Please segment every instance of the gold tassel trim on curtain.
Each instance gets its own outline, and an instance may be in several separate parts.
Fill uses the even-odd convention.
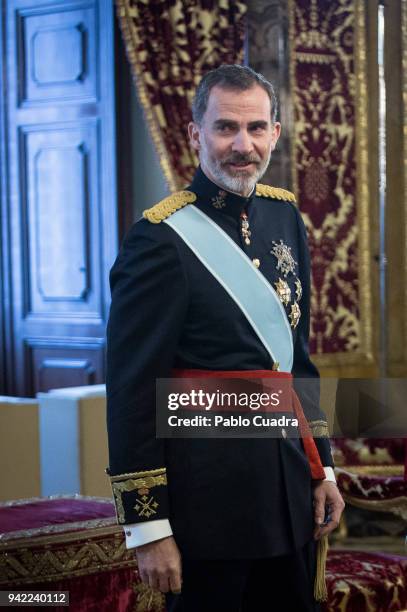
[[[117,13],[127,55],[131,68],[133,78],[146,121],[155,147],[158,154],[161,167],[171,192],[176,191],[177,187],[165,146],[158,125],[158,121],[154,114],[154,109],[149,101],[145,86],[141,69],[141,65],[137,62],[136,47],[132,25],[132,15],[128,0],[116,0]]]

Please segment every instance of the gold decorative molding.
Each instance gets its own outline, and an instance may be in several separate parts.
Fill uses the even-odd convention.
[[[25,584],[33,584],[37,582],[50,582],[58,580],[127,567],[136,567],[137,563],[133,551],[126,549],[123,528],[116,525],[110,527],[86,530],[33,538],[29,537],[0,544],[0,585],[10,587]]]
[[[380,477],[403,476],[404,472],[404,466],[396,464],[390,465],[361,465],[345,465],[340,467],[340,472],[345,472],[351,475],[355,474],[360,475],[367,476]]]
[[[390,499],[376,500],[365,500],[342,491],[342,495],[345,502],[351,505],[362,509],[366,509],[371,511],[390,512],[406,520],[407,520],[407,497],[398,497]]]
[[[112,499],[108,497],[91,496],[78,494],[58,494],[54,495],[39,497],[34,497],[21,499],[9,500],[0,502],[0,508],[19,506],[27,505],[25,504],[30,503],[35,503],[48,502],[51,500],[76,500],[85,501],[100,502],[108,504],[112,504]]]
[[[360,311],[359,315],[360,335],[360,347],[357,362],[373,363],[372,308],[371,293],[371,267],[372,257],[371,248],[369,212],[368,155],[368,120],[367,61],[365,16],[365,0],[355,0],[355,32],[354,36],[355,44],[355,99],[356,123],[355,130],[357,193],[356,197],[358,230],[358,243],[359,297]]]

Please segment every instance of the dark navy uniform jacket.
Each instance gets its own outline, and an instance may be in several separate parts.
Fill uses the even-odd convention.
[[[157,439],[155,432],[155,378],[169,377],[173,368],[221,370],[267,370],[273,367],[269,354],[237,305],[174,230],[163,222],[154,224],[144,218],[133,225],[126,237],[111,272],[112,303],[108,327],[107,373],[108,429],[110,462],[109,471],[112,480],[119,523],[126,524],[169,517],[175,539],[182,553],[192,558],[257,558],[291,553],[311,539],[313,533],[312,484],[309,466],[300,440],[258,438],[236,439]],[[196,206],[218,224],[251,259],[258,259],[259,269],[274,288],[280,279],[286,281],[290,289],[290,301],[284,305],[293,324],[294,360],[293,377],[311,377],[316,381],[315,390],[301,397],[305,415],[311,424],[326,421],[318,403],[318,373],[310,360],[308,347],[310,287],[310,266],[304,225],[295,204],[281,199],[253,195],[248,198],[221,191],[199,168],[189,190],[197,195]],[[296,264],[294,272],[283,276],[272,248],[279,242],[289,247]],[[328,438],[315,438],[323,466],[333,466]],[[242,238],[242,210],[247,213],[251,233],[249,245]],[[295,301],[302,313],[297,322],[290,316]]]

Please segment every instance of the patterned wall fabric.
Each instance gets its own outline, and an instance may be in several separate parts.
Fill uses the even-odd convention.
[[[164,172],[171,190],[182,189],[190,180],[198,161],[189,146],[186,127],[191,118],[191,103],[195,88],[204,73],[222,63],[243,63],[243,57],[246,4],[241,0],[117,0],[118,14],[127,52],[140,98],[160,160]]]
[[[363,317],[360,310],[362,285],[359,273],[363,252],[360,242],[363,220],[361,193],[357,182],[364,180],[359,170],[356,146],[361,146],[362,142],[357,133],[358,112],[363,114],[363,99],[359,98],[357,67],[354,61],[357,41],[356,23],[359,0],[290,0],[289,9],[291,53],[290,59],[294,112],[293,165],[294,185],[309,235],[312,264],[313,297],[312,310],[311,350],[315,353],[354,353],[360,351],[364,342],[360,321]]]

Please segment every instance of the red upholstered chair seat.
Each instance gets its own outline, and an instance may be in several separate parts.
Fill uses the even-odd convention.
[[[126,550],[123,529],[116,522],[114,506],[109,499],[74,496],[51,497],[0,503],[0,590],[49,590],[70,592],[69,612],[163,612],[163,598],[160,593],[153,592],[141,582],[138,575],[134,553]],[[51,609],[65,612],[69,608],[57,606]]]
[[[328,602],[322,606],[324,612],[399,612],[407,609],[407,559],[393,555],[387,554],[352,551],[330,550],[327,563],[327,576]]]
[[[404,465],[395,466],[346,466],[346,468],[339,468],[335,470],[338,486],[346,502],[354,506],[374,511],[391,512],[407,521],[407,482],[404,478]]]

